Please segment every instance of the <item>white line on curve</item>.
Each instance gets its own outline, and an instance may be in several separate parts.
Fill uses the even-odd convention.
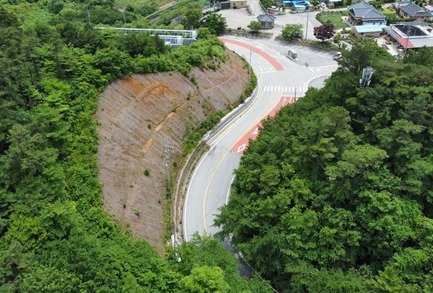
[[[199,163],[195,169],[191,177],[185,197],[184,204],[183,218],[184,234],[185,240],[188,241],[188,237],[186,221],[187,215],[188,194],[195,176],[200,167],[204,161],[204,159],[208,156],[209,150],[201,158]],[[229,131],[242,120],[237,120],[232,122],[227,129],[222,128],[220,133],[215,136],[213,136],[217,139],[213,141],[212,144],[215,145],[221,140],[225,133]],[[254,109],[263,95],[261,91],[258,91],[256,100],[241,114],[245,116],[244,117]],[[258,75],[258,90],[259,88],[259,81],[261,84],[261,79]]]

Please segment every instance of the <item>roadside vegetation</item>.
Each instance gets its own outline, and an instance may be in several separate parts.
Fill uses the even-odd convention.
[[[260,22],[258,21],[251,21],[249,25],[248,26],[249,30],[252,35],[259,35],[262,28]]]
[[[191,128],[187,130],[182,141],[182,148],[184,154],[188,154],[193,151],[196,146],[206,133],[212,129],[215,125],[219,123],[222,118],[228,114],[232,110],[240,104],[244,102],[246,98],[250,97],[257,85],[257,78],[252,69],[250,72],[249,81],[244,91],[237,104],[231,106],[223,111],[219,111],[209,116],[201,123],[195,128]],[[250,66],[245,60],[245,66]]]
[[[189,17],[193,14],[199,9],[200,13],[202,8],[205,3],[205,0],[184,0],[178,1],[175,4],[168,8],[163,10],[159,13],[155,13],[149,18],[152,22],[153,25],[175,25],[180,23],[184,19]]]
[[[433,280],[433,205],[432,189],[433,175],[433,126],[431,118],[433,99],[433,49],[422,49],[417,52],[409,52],[403,60],[395,60],[371,41],[359,41],[351,51],[344,51],[339,63],[341,67],[328,79],[324,88],[319,90],[309,90],[304,98],[285,108],[273,119],[266,122],[257,140],[252,143],[242,158],[234,180],[230,202],[222,210],[216,222],[223,227],[222,236],[229,236],[253,267],[283,292],[431,292]],[[367,65],[375,69],[369,88],[358,87],[361,72]]]
[[[143,5],[159,7],[163,5],[165,5],[169,3],[175,2],[175,0],[115,0],[115,5],[118,6],[130,6],[135,8],[136,7],[142,7]]]
[[[381,11],[385,16],[387,20],[388,24],[395,23],[399,22],[410,21],[410,19],[404,18],[400,16],[396,13],[395,8],[389,7],[380,7],[381,9]]]
[[[140,19],[140,15],[133,12],[120,13],[114,6],[114,1],[42,1],[31,3],[15,0],[13,5],[1,0],[0,5],[0,258],[0,292],[75,292],[79,291],[144,292],[166,292],[208,290],[266,292],[266,283],[241,279],[237,273],[235,260],[217,241],[210,239],[197,239],[191,243],[182,245],[178,252],[169,251],[166,258],[159,257],[145,241],[133,238],[128,232],[120,229],[103,211],[96,155],[98,146],[97,127],[94,117],[98,97],[110,81],[134,73],[145,73],[165,71],[178,71],[187,75],[192,66],[205,67],[224,60],[224,46],[204,28],[201,32],[202,39],[190,46],[177,49],[166,48],[159,38],[143,34],[132,35],[92,29],[95,24],[115,25]],[[138,208],[134,213],[138,219],[142,213]],[[144,170],[144,176],[153,176]]]
[[[282,39],[288,42],[291,42],[296,41],[302,38],[302,36],[303,26],[300,24],[287,24],[282,30],[281,35]]]
[[[263,6],[263,7],[268,8],[272,6],[276,6],[275,2],[273,1],[275,0],[260,0],[260,1]]]
[[[329,23],[333,24],[336,29],[342,29],[348,27],[347,23],[343,21],[342,17],[348,16],[348,12],[346,11],[323,11],[318,13],[316,17],[318,21],[319,21],[323,24],[327,24]]]

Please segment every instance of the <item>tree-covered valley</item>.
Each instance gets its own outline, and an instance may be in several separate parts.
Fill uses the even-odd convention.
[[[204,67],[225,60],[223,45],[210,33],[215,27],[200,30],[200,39],[190,46],[173,49],[165,46],[159,38],[145,34],[125,34],[93,29],[95,24],[148,26],[150,21],[143,17],[152,12],[144,7],[129,7],[124,14],[115,5],[114,1],[0,1],[0,292],[216,292],[260,292],[269,290],[267,284],[256,279],[246,280],[239,277],[237,260],[216,241],[210,238],[199,238],[174,250],[168,250],[165,256],[157,255],[145,241],[132,237],[128,231],[120,228],[103,210],[96,155],[98,144],[97,123],[94,117],[99,95],[112,80],[134,73],[177,71],[187,76],[193,66]],[[183,8],[180,20],[186,21],[187,8]]]
[[[433,288],[433,119],[433,50],[427,49],[407,53],[404,59],[396,61],[373,43],[361,42],[350,51],[343,53],[339,68],[327,81],[325,87],[319,90],[310,89],[304,98],[285,108],[273,119],[266,122],[257,140],[252,143],[243,157],[235,179],[229,204],[223,208],[216,223],[223,227],[222,235],[229,236],[257,270],[283,292],[431,292]],[[370,86],[365,89],[359,86],[362,69],[369,65],[375,70]]]

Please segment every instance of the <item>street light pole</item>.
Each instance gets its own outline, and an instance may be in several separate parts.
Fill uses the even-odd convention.
[[[252,52],[250,48],[249,53],[250,53],[249,56],[249,77],[251,80],[252,63],[251,65],[252,59]]]
[[[307,40],[308,29],[309,17],[309,13],[308,8],[306,8],[307,10],[307,16],[306,27],[305,36],[305,40]]]

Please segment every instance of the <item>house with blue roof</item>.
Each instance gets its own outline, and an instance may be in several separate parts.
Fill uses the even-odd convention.
[[[293,7],[297,10],[304,10],[308,8],[309,4],[310,4],[308,0],[281,0],[282,4],[285,6],[289,7]]]

